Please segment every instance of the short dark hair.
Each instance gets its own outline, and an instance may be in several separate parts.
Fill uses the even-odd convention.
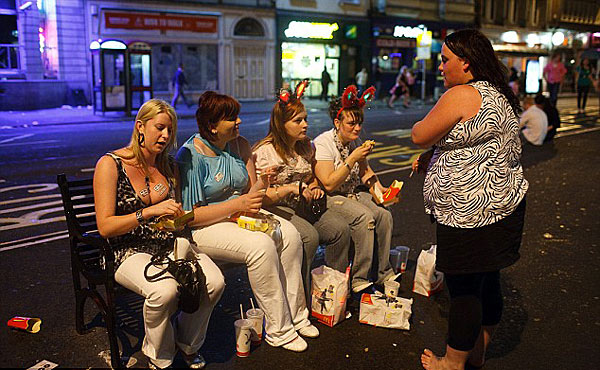
[[[343,109],[343,110],[338,117],[338,113],[342,107],[342,97],[333,97],[329,104],[328,112],[333,122],[337,118],[341,120],[344,114],[346,115],[351,115],[355,119],[362,123],[364,119],[364,114],[363,109],[357,106],[348,107]]]
[[[210,141],[214,141],[217,136],[210,131],[215,128],[217,123],[222,120],[226,120],[233,121],[238,117],[241,106],[239,102],[231,96],[211,91],[207,91],[201,95],[198,101],[198,107],[196,111],[196,119],[200,135],[204,138]]]
[[[505,97],[517,116],[521,113],[522,109],[518,98],[508,84],[508,69],[497,57],[491,43],[488,38],[479,31],[474,29],[463,29],[452,33],[446,37],[444,43],[455,55],[469,63],[469,70],[472,74],[475,81],[487,81],[499,90]]]
[[[539,94],[535,96],[534,100],[535,104],[541,105],[545,105],[544,104],[546,100],[546,97],[544,95],[540,94]]]

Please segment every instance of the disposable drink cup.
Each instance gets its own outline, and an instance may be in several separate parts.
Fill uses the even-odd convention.
[[[390,252],[390,263],[395,273],[399,273],[399,251],[395,249],[391,249]]]
[[[409,247],[405,246],[398,246],[395,248],[399,253],[398,258],[399,268],[399,272],[400,272],[404,273],[406,269],[408,260],[408,256],[410,249]]]
[[[250,353],[251,332],[252,324],[251,320],[243,319],[239,319],[234,322],[235,327],[236,341],[236,353],[238,357],[248,357]]]
[[[385,294],[386,296],[393,297],[397,297],[400,284],[396,281],[386,281],[384,284]]]
[[[246,315],[248,320],[252,321],[251,336],[251,340],[253,345],[258,345],[261,343],[263,332],[264,312],[259,308],[255,308],[247,310]]]

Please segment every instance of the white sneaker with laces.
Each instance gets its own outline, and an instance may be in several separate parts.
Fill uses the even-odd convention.
[[[320,335],[318,328],[313,325],[309,325],[307,326],[302,328],[298,330],[298,332],[301,336],[309,338],[316,338]]]
[[[283,345],[282,344],[282,348],[295,352],[302,352],[306,350],[308,346],[308,345],[304,339],[299,336],[293,340]]]

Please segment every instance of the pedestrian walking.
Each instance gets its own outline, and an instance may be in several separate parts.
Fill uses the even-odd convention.
[[[358,89],[358,95],[362,94],[365,90],[368,80],[368,73],[366,69],[367,68],[362,68],[356,75],[356,81]]]
[[[593,77],[593,69],[590,64],[589,59],[583,59],[580,64],[576,69],[577,93],[577,101],[578,113],[581,114],[585,113],[585,108],[589,91],[591,87],[595,85],[595,81]]]
[[[528,188],[520,161],[521,147],[519,139],[518,116],[521,110],[519,101],[507,83],[507,70],[497,58],[490,42],[480,31],[467,29],[457,31],[447,36],[441,50],[442,61],[439,67],[447,90],[423,120],[412,126],[412,141],[419,146],[433,148],[413,162],[413,170],[426,173],[423,191],[426,211],[436,223],[437,249],[436,269],[444,272],[450,296],[450,306],[446,352],[443,357],[436,357],[431,350],[425,349],[421,357],[422,366],[428,370],[451,369],[463,369],[466,364],[477,367],[483,366],[487,347],[501,318],[503,301],[500,285],[500,270],[513,264],[518,260],[525,212],[525,195]]]
[[[326,66],[324,66],[321,77],[321,84],[322,92],[321,90],[320,100],[328,100],[328,91],[329,85],[332,81],[331,77],[327,70]]]
[[[172,82],[174,94],[171,105],[175,108],[180,96],[188,108],[192,107],[188,102],[184,92],[184,88],[188,83],[185,76],[184,71],[183,64],[180,63],[173,77]]]
[[[548,90],[550,94],[550,100],[553,105],[556,106],[560,86],[567,71],[564,65],[561,61],[561,53],[556,52],[552,55],[550,63],[543,69],[543,76],[547,83]]]
[[[404,108],[409,108],[410,96],[410,91],[407,78],[407,73],[408,67],[406,66],[402,66],[396,78],[395,85],[391,88],[389,92],[391,96],[388,102],[388,107],[393,108],[394,101],[400,97],[402,97],[403,101],[402,106],[403,104]]]

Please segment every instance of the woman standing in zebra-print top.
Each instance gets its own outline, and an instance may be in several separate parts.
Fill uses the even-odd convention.
[[[525,213],[525,194],[528,187],[520,162],[521,148],[519,138],[518,116],[521,111],[518,99],[508,85],[506,68],[497,58],[489,40],[477,30],[461,30],[447,36],[441,52],[442,60],[439,69],[444,77],[444,85],[448,90],[423,120],[412,126],[412,141],[420,147],[434,147],[412,164],[415,171],[427,171],[424,187],[425,209],[436,222],[437,254],[436,268],[444,273],[451,298],[447,347],[445,357],[437,357],[427,348],[421,356],[423,367],[428,370],[476,368],[483,366],[485,359],[485,351],[500,320],[503,306],[499,271],[518,261]]]

